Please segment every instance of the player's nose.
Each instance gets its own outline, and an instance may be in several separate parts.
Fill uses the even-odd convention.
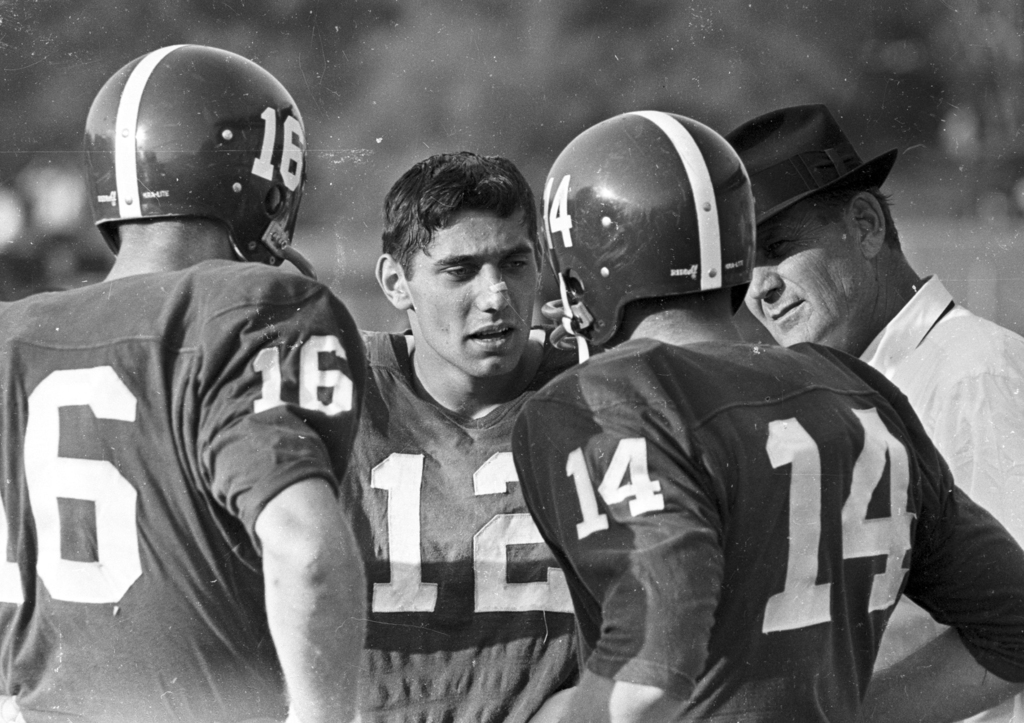
[[[774,266],[764,265],[759,265],[754,268],[746,299],[748,305],[753,313],[759,314],[761,305],[772,305],[781,297],[784,286],[784,282]]]
[[[483,311],[490,313],[499,312],[509,304],[509,291],[506,283],[498,271],[485,271],[480,274],[480,282],[477,297],[478,307]]]

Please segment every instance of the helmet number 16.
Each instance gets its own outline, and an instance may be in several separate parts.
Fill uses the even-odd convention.
[[[280,174],[285,186],[291,191],[295,191],[301,182],[304,159],[303,152],[305,141],[301,123],[294,115],[286,115],[283,125],[284,135],[282,153],[280,164]],[[261,115],[264,122],[264,132],[260,156],[253,161],[252,174],[273,182],[274,176],[273,156],[277,133],[277,110],[268,106]]]

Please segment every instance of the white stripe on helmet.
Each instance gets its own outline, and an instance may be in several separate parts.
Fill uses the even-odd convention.
[[[722,263],[718,213],[714,190],[706,163],[690,132],[670,114],[656,111],[638,111],[631,114],[640,116],[657,125],[672,143],[683,165],[690,183],[698,222],[701,272],[700,287],[701,291],[722,288]]]
[[[117,111],[115,130],[115,168],[117,195],[119,214],[122,219],[141,217],[141,202],[138,181],[136,143],[138,117],[142,95],[155,68],[169,53],[183,46],[175,45],[159,49],[148,54],[133,69],[121,94]]]

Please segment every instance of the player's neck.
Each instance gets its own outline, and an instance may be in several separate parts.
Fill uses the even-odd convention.
[[[235,259],[226,231],[220,225],[200,219],[175,220],[141,224],[124,224],[119,228],[120,246],[116,260],[107,276],[107,280],[143,274],[176,271],[185,269],[206,260],[219,259]]]
[[[435,357],[425,350],[414,349],[412,359],[414,389],[421,398],[427,399],[450,411],[470,419],[482,418],[501,405],[514,399],[528,387],[540,365],[542,354],[542,346],[531,341],[526,347],[520,361],[513,370],[505,374],[483,377],[473,377],[443,360]]]
[[[664,308],[647,306],[626,311],[618,338],[625,339],[651,339],[678,346],[707,341],[733,342],[743,340],[733,322],[727,298],[720,299],[720,303],[685,297],[678,297]]]

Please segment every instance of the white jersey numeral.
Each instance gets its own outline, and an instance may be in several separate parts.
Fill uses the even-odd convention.
[[[353,393],[353,384],[351,379],[338,369],[321,370],[319,358],[321,353],[330,353],[342,360],[346,360],[346,353],[341,343],[335,335],[312,336],[303,343],[300,354],[299,395],[299,403],[302,408],[322,412],[330,417],[352,409]],[[319,389],[330,389],[331,402],[322,403],[319,398]]]
[[[303,130],[299,121],[293,116],[287,116],[284,123],[284,140],[280,170],[284,184],[291,191],[295,191],[301,183],[304,160],[303,151],[304,143]]]
[[[57,370],[48,375],[29,395],[24,445],[25,479],[38,539],[37,573],[53,599],[86,603],[117,603],[142,573],[137,526],[137,490],[110,461],[60,456],[60,409],[71,406],[87,406],[97,419],[135,423],[137,400],[110,365],[91,368]],[[319,355],[328,352],[345,359],[344,350],[335,336],[313,336],[304,343],[300,356],[300,404],[331,415],[352,409],[352,380],[339,370],[320,370]],[[80,561],[63,558],[61,550],[61,499],[90,502],[95,515],[96,561]],[[266,348],[257,355],[252,365],[262,378],[262,395],[253,405],[256,412],[282,405],[279,349]],[[6,514],[0,499],[0,602],[24,603],[23,588],[17,563],[6,561],[9,531]],[[331,389],[331,402],[320,402],[319,389]]]
[[[264,132],[260,155],[254,162],[251,170],[253,174],[270,181],[273,181],[273,172],[272,157],[276,139],[277,123],[277,114],[274,108],[268,107],[262,112],[261,117],[264,122]]]
[[[137,400],[110,366],[92,368],[55,371],[46,377],[28,397],[28,419],[25,435],[25,475],[38,538],[37,573],[54,599],[87,603],[113,603],[118,601],[142,573],[136,522],[136,490],[109,461],[69,458],[59,456],[60,432],[60,408],[70,406],[88,406],[97,419],[117,420],[130,423],[135,421]],[[89,563],[61,558],[60,499],[86,500],[94,503],[98,559]]]
[[[544,216],[546,223],[548,247],[553,247],[552,235],[560,232],[564,246],[568,248],[573,246],[571,231],[573,224],[572,219],[568,211],[568,198],[570,179],[570,175],[565,175],[561,180],[549,205],[550,192],[554,179],[548,179],[544,193]]]
[[[295,116],[287,115],[284,120],[283,129],[284,133],[280,171],[283,183],[291,191],[295,191],[301,183],[304,160],[303,152],[305,141],[302,125]],[[268,181],[274,181],[273,153],[277,135],[277,112],[274,108],[268,107],[262,112],[261,117],[264,122],[264,130],[260,155],[254,160],[251,173]]]
[[[625,438],[619,441],[598,490],[605,503],[610,505],[622,502],[632,497],[629,506],[630,514],[634,516],[664,509],[664,499],[659,481],[649,479],[646,439],[640,438]],[[577,524],[577,535],[580,540],[594,533],[608,528],[607,516],[599,510],[590,475],[581,449],[577,448],[570,453],[567,459],[566,471],[574,480],[583,521]],[[630,484],[623,484],[628,472]]]
[[[411,612],[433,612],[437,601],[437,584],[422,582],[421,527],[420,511],[424,455],[393,453],[371,471],[371,488],[388,490],[388,535],[390,583],[374,583],[371,610],[382,613]],[[496,514],[473,535],[473,563],[475,598],[474,612],[518,612],[536,610],[555,612],[573,612],[565,575],[558,568],[549,567],[545,582],[508,583],[508,546],[544,543],[542,538],[528,513]],[[476,496],[507,493],[507,483],[518,481],[510,452],[495,453],[472,476]]]
[[[607,515],[599,511],[596,495],[582,449],[577,448],[568,455],[566,469],[566,473],[573,478],[583,519],[576,527],[578,539],[583,539],[596,532],[608,529],[609,525]]]
[[[831,617],[830,607],[831,583],[816,584],[821,526],[821,464],[818,446],[798,421],[794,419],[771,421],[766,447],[773,469],[790,464],[789,549],[784,590],[770,597],[766,606],[762,632],[792,629],[829,621]]]
[[[253,369],[260,373],[262,378],[261,397],[254,402],[253,410],[257,413],[283,405],[284,402],[281,397],[282,378],[280,364],[280,351],[275,347],[269,347],[260,350],[253,362]]]
[[[843,559],[887,555],[885,571],[875,575],[868,607],[870,611],[885,610],[895,603],[907,571],[903,564],[911,546],[910,530],[913,516],[907,510],[910,477],[907,450],[887,429],[875,409],[852,410],[864,429],[865,444],[854,465],[850,494],[842,509]],[[789,546],[784,589],[770,597],[765,608],[763,633],[806,627],[831,620],[831,582],[817,583],[819,550],[822,530],[822,476],[820,452],[816,442],[795,418],[770,422],[766,450],[773,469],[790,465]],[[629,511],[633,516],[665,508],[660,482],[650,479],[645,439],[628,438],[620,440],[597,491],[608,506],[632,498]],[[576,526],[578,540],[609,528],[608,516],[601,511],[582,449],[577,447],[567,456],[566,473],[574,482],[582,519]],[[883,477],[887,456],[889,463],[889,516],[867,519],[868,506]],[[628,471],[630,484],[622,484]]]
[[[435,609],[437,597],[437,583],[422,583],[422,562],[420,544],[420,503],[422,482],[423,454],[393,453],[371,471],[371,488],[387,490],[387,507],[390,583],[373,583],[372,610],[378,612],[430,612]]]
[[[353,399],[353,383],[350,377],[339,369],[320,369],[320,353],[330,353],[343,360],[347,359],[345,349],[337,337],[333,335],[318,336],[314,335],[303,342],[300,353],[299,376],[299,404],[302,408],[322,412],[330,417],[352,409]],[[261,396],[254,401],[253,410],[259,412],[285,404],[282,398],[282,375],[280,365],[280,350],[274,346],[260,350],[253,362],[253,369],[262,375]],[[320,400],[320,390],[330,390],[330,401],[325,403]]]
[[[864,446],[854,466],[850,493],[842,509],[843,559],[887,555],[885,571],[875,575],[868,607],[869,611],[884,610],[894,604],[907,571],[903,566],[907,552],[911,549],[910,528],[913,515],[907,512],[909,481],[907,450],[887,429],[875,409],[852,410],[863,426],[865,437]],[[774,468],[792,463],[790,478],[789,548],[785,589],[768,599],[762,631],[766,633],[801,628],[831,620],[830,595],[831,583],[816,584],[821,526],[821,478],[820,455],[817,445],[795,418],[771,422],[766,450]],[[889,516],[867,520],[868,504],[882,479],[887,455],[889,459]]]
[[[564,573],[557,567],[547,567],[545,582],[508,583],[508,546],[545,543],[531,516],[527,513],[513,513],[493,516],[473,537],[473,548],[475,603],[475,612],[519,612],[537,610],[572,612],[572,604]],[[511,452],[497,452],[473,474],[475,495],[506,494],[509,483],[519,482]]]
[[[869,611],[885,610],[895,603],[907,570],[903,565],[907,553],[911,548],[911,524],[913,517],[907,510],[909,482],[909,475],[907,450],[887,429],[875,409],[854,410],[865,431],[865,445],[855,464],[850,494],[842,510],[844,558],[848,559],[887,554],[885,571],[875,575],[869,603]],[[868,505],[883,475],[888,452],[890,475],[889,516],[867,520]]]

